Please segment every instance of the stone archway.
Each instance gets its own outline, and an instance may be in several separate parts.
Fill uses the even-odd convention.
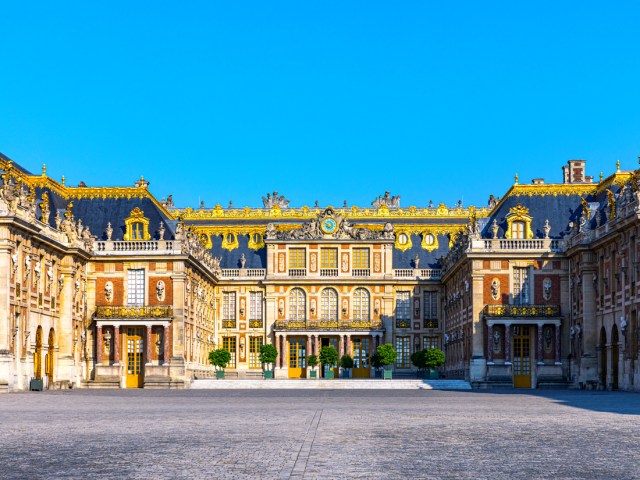
[[[607,344],[606,335],[606,331],[604,327],[602,327],[600,333],[600,340],[599,344],[600,350],[600,382],[606,389],[607,383],[607,351],[606,342]]]
[[[45,369],[45,374],[47,375],[49,383],[53,382],[54,376],[54,360],[55,338],[55,333],[52,327],[49,332],[48,341],[48,351],[46,356]]]
[[[619,338],[618,329],[615,323],[612,328],[611,337],[611,349],[612,383],[612,389],[617,390],[619,386],[618,378],[619,372]]]

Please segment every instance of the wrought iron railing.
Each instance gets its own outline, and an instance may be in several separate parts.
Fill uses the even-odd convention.
[[[556,317],[560,315],[560,305],[486,305],[484,311],[485,315],[495,317]]]
[[[396,328],[409,328],[411,327],[411,323],[409,319],[396,319]]]
[[[264,324],[263,320],[262,319],[254,320],[249,320],[249,328],[263,328]]]
[[[98,306],[96,310],[96,318],[108,318],[112,319],[117,318],[127,319],[132,318],[138,319],[147,318],[171,318],[173,315],[172,306]]]
[[[236,325],[237,323],[235,319],[229,319],[227,320],[222,320],[222,328],[236,328]]]
[[[382,329],[382,324],[381,320],[363,319],[335,320],[314,320],[304,319],[302,320],[277,320],[275,323],[275,330],[359,330]]]

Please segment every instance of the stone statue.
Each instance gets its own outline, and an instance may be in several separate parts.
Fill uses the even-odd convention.
[[[278,196],[278,191],[274,191],[272,196],[268,192],[266,198],[262,197],[263,204],[264,208],[271,208],[276,205],[282,208],[288,208],[290,201],[283,196]]]
[[[163,280],[159,280],[156,285],[156,291],[157,299],[160,301],[164,301],[165,297],[165,284]]]
[[[552,283],[551,279],[547,278],[545,278],[543,282],[543,298],[548,301],[551,297],[551,293]]]
[[[415,269],[419,269],[420,258],[419,257],[417,253],[414,258],[414,267]]]
[[[545,223],[543,228],[544,234],[544,238],[547,239],[549,238],[550,230],[551,232],[551,227],[547,218],[545,221]]]
[[[240,261],[240,268],[243,269],[245,268],[246,262],[246,258],[244,252],[241,256]]]
[[[498,300],[500,297],[500,283],[499,279],[495,278],[494,278],[491,284],[491,295],[494,300]]]
[[[494,328],[493,331],[493,353],[496,354],[500,354],[502,351],[502,337],[501,330],[498,328]]]
[[[277,235],[276,229],[273,223],[268,223],[266,229],[265,238],[268,239],[275,239]]]
[[[159,225],[158,232],[159,240],[164,240],[165,229],[164,225],[165,224],[161,221]]]
[[[386,191],[384,195],[379,196],[370,204],[375,207],[379,209],[382,205],[386,205],[389,208],[400,208],[400,195],[395,196],[391,196],[389,191]]]
[[[113,298],[113,284],[110,280],[105,283],[104,295],[105,293],[105,300],[108,302],[112,302]]]

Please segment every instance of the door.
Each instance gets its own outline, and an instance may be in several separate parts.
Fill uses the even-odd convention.
[[[302,338],[288,338],[289,353],[288,378],[306,378],[306,339]]]
[[[515,325],[513,328],[513,361],[512,365],[513,369],[513,379],[515,388],[531,388],[531,369],[530,346],[530,326],[524,325]]]
[[[129,327],[127,330],[127,365],[126,388],[141,388],[143,385],[143,373],[144,331],[143,327]]]
[[[363,338],[356,338],[352,340],[352,354],[354,365],[352,372],[353,378],[370,378],[370,372],[369,353],[370,349],[370,338],[367,337]]]

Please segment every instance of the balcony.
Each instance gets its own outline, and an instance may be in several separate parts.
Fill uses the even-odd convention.
[[[181,253],[180,248],[180,242],[176,242],[168,240],[157,241],[153,240],[147,241],[99,241],[95,242],[95,255],[101,256],[106,255],[127,255],[144,253],[145,254],[177,254]]]
[[[361,330],[381,330],[383,327],[381,320],[364,319],[342,320],[314,320],[305,319],[301,320],[277,320],[273,328],[278,331],[302,331],[307,330],[312,331],[324,330],[338,331]]]
[[[154,319],[163,318],[173,318],[172,306],[97,306],[95,317],[99,319],[146,319],[150,318]]]
[[[222,320],[222,328],[227,329],[235,329],[237,324],[236,319],[225,319],[227,320]]]
[[[396,328],[411,328],[411,321],[408,319],[396,319]]]
[[[303,278],[307,276],[307,272],[306,268],[291,268],[287,271],[290,277]]]
[[[353,277],[369,277],[370,275],[370,269],[368,268],[354,268],[351,273]]]
[[[320,276],[323,277],[337,277],[338,275],[338,269],[336,268],[321,268],[320,271]]]
[[[563,251],[564,246],[562,241],[557,239],[486,239],[484,240],[475,240],[471,242],[471,251],[481,251],[486,252],[497,251],[520,252],[524,251],[529,252],[558,252]]]
[[[262,319],[254,320],[249,320],[249,328],[263,328],[264,326],[264,322]]]
[[[393,274],[394,278],[413,279],[418,279],[439,280],[441,276],[441,269],[394,269]]]
[[[266,269],[222,269],[221,279],[231,279],[235,280],[250,279],[254,279],[263,280],[266,276]]]
[[[484,309],[485,316],[490,317],[524,317],[528,318],[537,317],[542,317],[546,318],[555,317],[559,317],[561,313],[560,309],[560,305],[486,305]]]

